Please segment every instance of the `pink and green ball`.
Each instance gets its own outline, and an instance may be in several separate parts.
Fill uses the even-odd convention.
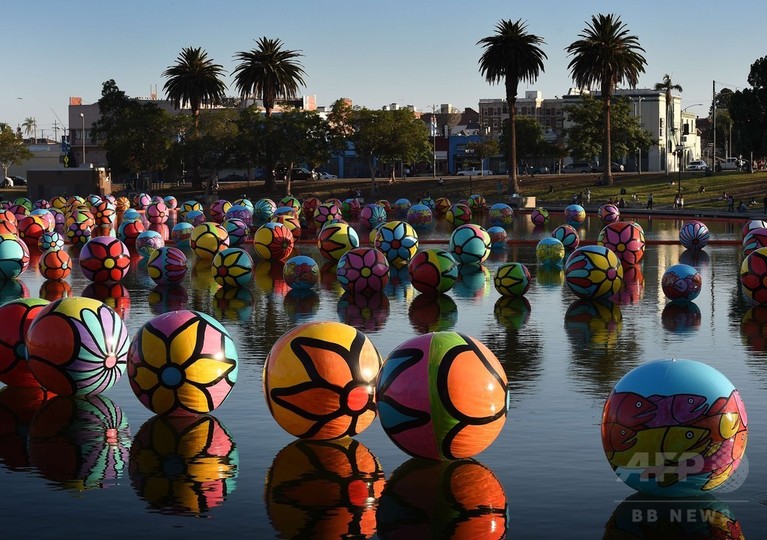
[[[385,223],[388,219],[386,210],[380,204],[369,204],[362,208],[360,215],[360,220],[361,224],[374,228]]]
[[[505,422],[508,409],[507,377],[498,359],[483,343],[469,336],[454,332],[435,332],[419,336],[402,343],[391,352],[383,364],[376,383],[376,394],[379,416],[384,430],[395,445],[412,456],[436,460],[452,460],[470,458],[489,447],[501,431]]]
[[[528,269],[524,264],[517,262],[506,262],[497,268],[494,278],[494,285],[496,290],[503,296],[523,296],[529,290],[531,283],[531,275]]]
[[[484,228],[475,224],[465,224],[456,228],[451,234],[449,242],[449,250],[459,264],[480,264],[486,260],[490,253],[490,236]]]
[[[389,280],[389,264],[384,253],[372,247],[359,247],[350,250],[343,254],[339,260],[336,270],[336,275],[339,283],[344,290],[353,295],[359,295],[367,297],[382,293]]]
[[[623,267],[620,260],[610,249],[600,245],[590,245],[579,247],[569,256],[565,264],[565,280],[570,290],[579,297],[587,299],[609,298],[619,291],[623,282]]]
[[[412,284],[415,289],[424,294],[435,295],[447,292],[453,288],[458,278],[459,270],[459,265],[451,253],[439,248],[431,248],[419,252],[412,258],[408,265],[408,269]]]
[[[314,288],[319,284],[320,276],[320,271],[318,263],[311,257],[303,255],[298,255],[288,259],[283,266],[283,277],[287,285],[293,289],[298,290],[309,290]]]
[[[580,238],[576,229],[570,225],[564,224],[554,229],[551,234],[552,237],[557,239],[562,243],[566,250],[574,250],[580,245]]]
[[[549,213],[546,209],[541,207],[537,207],[531,211],[530,218],[534,226],[543,226],[549,219]]]
[[[463,203],[456,203],[449,208],[445,214],[446,221],[455,227],[470,223],[472,218],[472,212],[469,206]]]
[[[187,258],[183,251],[176,247],[169,246],[159,248],[149,255],[147,263],[147,269],[149,277],[158,285],[176,284],[182,281],[186,275],[187,271]]]

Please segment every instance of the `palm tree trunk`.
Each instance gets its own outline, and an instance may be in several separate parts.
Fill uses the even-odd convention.
[[[509,114],[510,132],[508,153],[509,159],[509,193],[514,194],[519,193],[518,172],[516,150],[516,92],[512,94],[507,89],[507,103],[509,107]]]
[[[604,101],[604,139],[602,160],[603,172],[603,185],[612,186],[614,183],[611,168],[611,93],[603,91]]]
[[[266,120],[267,118],[266,129],[267,133],[266,140],[266,149],[265,158],[266,164],[265,191],[268,193],[273,193],[276,188],[276,181],[274,175],[274,169],[275,167],[271,133],[272,129],[271,120],[271,109],[266,108]]]

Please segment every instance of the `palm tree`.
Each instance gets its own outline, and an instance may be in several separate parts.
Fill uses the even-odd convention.
[[[637,87],[639,75],[644,72],[646,60],[641,53],[646,52],[640,45],[637,37],[628,33],[628,29],[618,16],[600,14],[592,17],[591,21],[575,41],[565,49],[569,56],[573,57],[568,66],[573,80],[579,88],[588,88],[599,85],[603,102],[604,120],[604,128],[602,153],[603,175],[603,184],[614,185],[611,170],[611,99],[618,84],[624,81],[632,88]]]
[[[36,135],[36,128],[37,126],[35,118],[31,117],[27,117],[22,124],[25,133],[28,137],[34,133],[35,142],[37,138]]]
[[[249,51],[241,51],[235,54],[235,59],[240,61],[233,71],[235,85],[243,99],[252,96],[260,97],[268,120],[271,116],[277,99],[281,97],[288,99],[293,98],[297,95],[300,86],[305,85],[303,77],[305,73],[302,64],[296,59],[303,55],[298,51],[283,49],[282,40],[268,38],[264,36],[256,41],[256,48]],[[267,145],[266,160],[267,175],[265,185],[266,190],[273,191],[275,187],[273,150]],[[271,129],[271,122],[267,122],[267,130]]]
[[[665,95],[665,109],[666,114],[665,131],[666,151],[665,168],[666,176],[669,172],[668,169],[669,139],[668,135],[670,122],[670,114],[673,102],[672,93],[675,90],[679,92],[683,91],[682,87],[678,84],[673,83],[670,75],[666,74],[663,77],[663,81],[655,84],[653,88],[657,91],[664,91]]]
[[[162,74],[168,79],[164,85],[163,90],[176,109],[181,108],[182,104],[188,104],[192,112],[194,123],[195,135],[199,128],[199,111],[202,106],[219,104],[223,100],[226,85],[221,79],[223,72],[223,67],[209,59],[206,52],[200,48],[187,47],[183,49],[177,59],[176,64],[169,66]]]
[[[496,25],[496,33],[477,41],[485,49],[479,61],[479,71],[490,84],[505,82],[506,99],[509,110],[510,135],[508,144],[509,172],[509,190],[514,193],[519,193],[517,173],[516,144],[516,102],[519,83],[523,81],[534,82],[543,70],[543,60],[548,58],[539,46],[545,42],[538,36],[526,32],[526,24],[520,21],[502,20]]]

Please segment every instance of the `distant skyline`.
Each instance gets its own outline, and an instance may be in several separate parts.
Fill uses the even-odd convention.
[[[31,116],[36,119],[38,137],[53,136],[54,122],[67,124],[69,96],[79,96],[85,105],[99,100],[103,82],[113,78],[121,90],[131,97],[147,97],[156,85],[159,98],[164,99],[162,72],[174,62],[183,47],[201,47],[226,70],[227,95],[236,95],[231,73],[235,66],[234,53],[255,48],[255,40],[262,36],[281,39],[287,49],[301,50],[306,84],[300,94],[316,96],[318,105],[330,105],[338,98],[349,97],[354,104],[376,109],[389,104],[412,105],[423,112],[444,103],[476,109],[480,99],[505,97],[503,85],[488,85],[478,72],[478,60],[483,51],[476,41],[493,34],[500,19],[525,20],[528,31],[544,38],[545,70],[535,83],[520,85],[519,96],[528,90],[540,90],[546,99],[564,95],[572,85],[565,48],[576,39],[594,13],[617,13],[646,51],[647,66],[637,88],[652,88],[667,72],[682,89],[682,105],[700,116],[707,116],[712,98],[712,81],[717,88],[746,89],[750,64],[767,53],[761,45],[762,28],[767,21],[767,5],[755,0],[680,2],[643,1],[624,5],[606,1],[513,3],[507,0],[418,2],[394,0],[384,3],[344,0],[294,0],[287,4],[252,0],[224,0],[214,3],[197,0],[133,0],[126,2],[71,0],[67,2],[39,1],[4,5],[2,76],[0,87],[0,121],[15,127]]]

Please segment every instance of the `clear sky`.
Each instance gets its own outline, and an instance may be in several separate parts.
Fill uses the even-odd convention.
[[[534,84],[520,86],[520,96],[527,90],[541,90],[546,98],[563,95],[572,84],[567,67],[569,60],[564,49],[576,39],[594,13],[617,13],[646,50],[647,67],[638,87],[650,88],[667,73],[683,88],[681,104],[696,113],[705,117],[712,99],[712,82],[717,80],[717,88],[744,89],[751,63],[767,54],[763,36],[767,18],[767,4],[762,0],[704,1],[612,1],[414,0],[295,0],[283,2],[255,0],[86,0],[8,2],[3,4],[0,98],[0,120],[14,126],[33,116],[47,137],[53,135],[54,120],[66,122],[69,96],[80,96],[86,104],[99,100],[103,81],[112,79],[131,97],[148,96],[155,84],[162,98],[163,71],[174,62],[183,47],[201,47],[230,74],[235,65],[233,54],[253,48],[258,37],[281,38],[286,48],[300,50],[306,74],[304,94],[317,96],[318,105],[329,105],[339,97],[350,97],[356,105],[377,108],[390,103],[409,104],[426,111],[434,104],[449,103],[459,108],[476,107],[480,98],[503,98],[503,86],[487,84],[477,70],[482,50],[477,41],[493,33],[499,19],[526,20],[529,31],[545,39],[545,71]],[[235,95],[231,77],[227,74],[228,95]]]

